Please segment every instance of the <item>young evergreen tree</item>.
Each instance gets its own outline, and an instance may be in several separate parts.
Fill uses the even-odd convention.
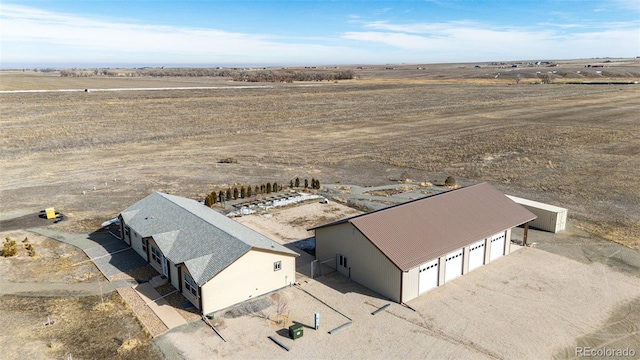
[[[239,192],[237,187],[234,187],[233,190],[233,199],[236,200],[238,199]]]
[[[320,189],[321,187],[319,179],[316,179],[316,189]]]
[[[240,197],[242,198],[246,198],[246,189],[244,185],[242,187],[241,185],[240,193]]]
[[[257,184],[255,187],[255,194],[256,196],[260,194],[260,188]]]
[[[314,189],[315,189],[315,178],[312,178],[311,181],[311,188]]]
[[[225,198],[225,195],[223,191],[224,190],[220,190],[218,194],[218,200],[219,202],[223,202]]]
[[[296,177],[295,182],[295,186],[296,188],[300,187],[300,181],[299,177]]]
[[[213,192],[209,195],[210,197],[212,202],[212,206],[217,203],[217,193],[215,191],[211,191]]]
[[[228,201],[232,200],[232,193],[230,188],[227,188],[226,193],[226,200]]]
[[[290,180],[290,182],[289,187],[292,188],[294,187],[294,183],[293,180]]]
[[[205,206],[210,207],[213,205],[212,198],[210,194],[205,197]]]
[[[247,187],[247,191],[246,193],[247,197],[251,197],[252,195],[252,189],[251,185],[248,185]]]
[[[272,188],[273,188],[273,192],[278,192],[280,190],[278,186],[278,183],[276,182],[274,182]]]
[[[266,185],[266,193],[269,194],[270,194],[272,190],[271,185],[271,184],[269,181]]]
[[[452,187],[456,186],[456,181],[454,177],[452,176],[448,176],[445,180],[445,181],[444,185],[448,187]]]
[[[308,179],[305,179],[304,182],[304,188],[307,189],[309,184]]]

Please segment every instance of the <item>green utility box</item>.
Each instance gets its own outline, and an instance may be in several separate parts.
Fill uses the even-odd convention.
[[[289,336],[294,340],[303,336],[303,325],[298,323],[294,324],[289,327]]]

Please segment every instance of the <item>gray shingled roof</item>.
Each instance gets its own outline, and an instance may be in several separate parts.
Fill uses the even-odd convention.
[[[351,223],[400,269],[406,271],[425,262],[497,233],[535,219],[537,216],[516,203],[486,182],[411,201],[369,213],[356,216],[316,227],[316,229],[347,222]]]
[[[298,254],[251,229],[193,200],[163,193],[155,192],[132,205],[121,213],[125,223],[143,237],[152,237],[166,258],[176,264],[184,263],[196,283],[201,286],[251,249],[259,249],[297,256]]]

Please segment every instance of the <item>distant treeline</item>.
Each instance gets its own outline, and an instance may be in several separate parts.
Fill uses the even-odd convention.
[[[100,69],[91,70],[83,69],[66,69],[60,70],[60,76],[65,77],[92,77],[96,76],[119,77],[143,77],[147,76],[156,77],[228,77],[235,81],[250,82],[283,82],[306,81],[327,81],[346,80],[353,79],[355,75],[353,70],[302,70],[282,69],[272,70],[268,69],[258,70],[234,69],[190,68],[144,68],[140,69],[124,70]]]

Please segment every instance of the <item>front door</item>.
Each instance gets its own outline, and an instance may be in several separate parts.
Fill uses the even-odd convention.
[[[168,278],[168,271],[167,260],[163,254],[162,257],[162,262],[161,260],[162,266],[162,271],[163,275],[167,276]]]

